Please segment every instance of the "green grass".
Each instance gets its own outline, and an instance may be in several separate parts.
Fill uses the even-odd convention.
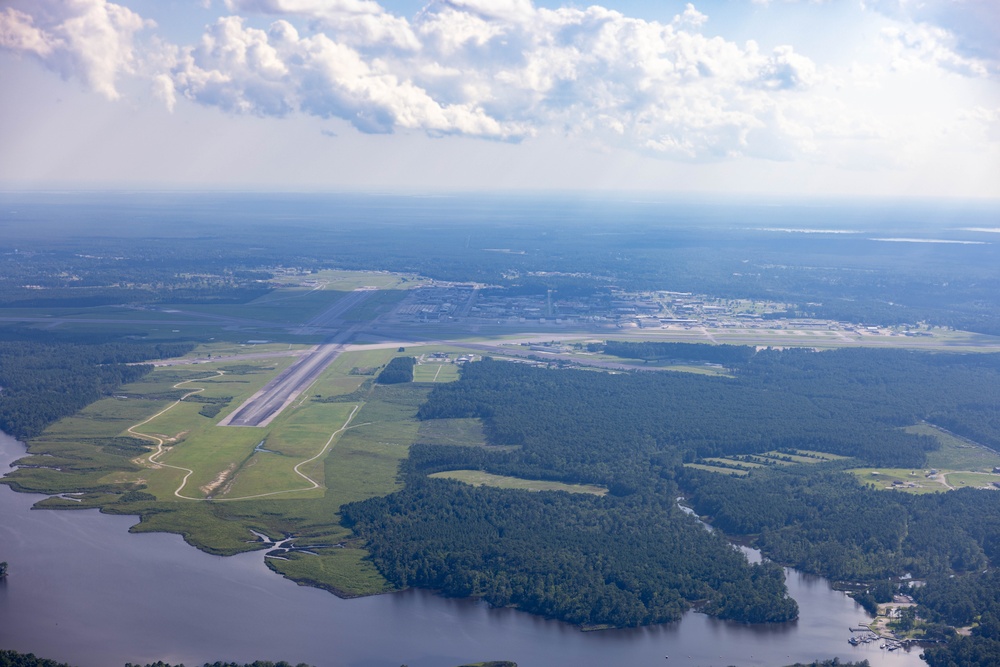
[[[993,482],[1000,482],[1000,475],[996,475],[988,473],[962,472],[950,472],[948,473],[943,473],[948,484],[955,488],[971,487],[972,488],[993,488]]]
[[[825,461],[846,460],[848,457],[812,450],[798,449],[800,450],[794,450],[793,456],[809,460],[803,462],[811,463]],[[769,452],[769,454],[781,454],[778,452]]]
[[[393,589],[366,557],[367,553],[363,550],[354,548],[325,548],[316,550],[315,554],[293,552],[282,557],[288,559],[267,558],[266,562],[269,568],[289,578],[301,583],[326,589],[344,597],[352,597],[382,593]]]
[[[172,307],[190,313],[202,313],[206,315],[259,321],[264,324],[289,325],[304,324],[312,318],[331,307],[351,292],[347,291],[323,290],[314,290],[303,288],[287,288],[275,291],[245,304],[209,304],[179,305]],[[174,314],[175,318],[192,319],[192,315],[178,314]],[[249,339],[261,338],[256,335],[246,335]],[[220,325],[232,324],[223,320],[219,320]]]
[[[455,470],[430,474],[431,478],[439,478],[451,479],[475,486],[488,486],[500,488],[534,491],[562,491],[572,493],[578,493],[602,496],[607,494],[608,488],[594,485],[568,484],[560,482],[541,480],[531,480],[513,477],[496,475],[476,470]]]
[[[342,270],[321,270],[307,275],[293,276],[278,276],[272,281],[280,284],[295,285],[308,281],[313,281],[317,283],[325,283],[324,289],[332,290],[349,291],[362,287],[370,286],[382,289],[408,289],[426,283],[426,280],[410,275],[381,272],[352,271]],[[297,289],[310,289],[301,287]]]
[[[929,424],[924,423],[905,428],[906,432],[931,436],[937,439],[940,444],[940,449],[928,453],[927,466],[942,469],[987,472],[1000,465],[1000,453],[954,435]]]
[[[450,382],[458,380],[459,376],[458,365],[450,363],[423,363],[414,367],[414,382]]]
[[[710,465],[714,463],[732,464],[743,466],[749,468],[763,468],[768,466],[766,464],[739,460],[727,458],[712,457],[703,459],[706,464]],[[721,465],[720,467],[725,467],[725,465]]]
[[[708,465],[693,463],[685,463],[684,466],[694,469],[703,470],[703,471],[729,475],[742,476],[746,476],[749,471],[718,467]]]
[[[862,482],[873,486],[878,489],[888,490],[893,489],[904,492],[918,494],[941,492],[948,491],[947,487],[935,480],[928,478],[926,471],[910,469],[862,468],[846,471],[856,476]],[[893,485],[898,481],[902,485]]]
[[[120,398],[107,398],[54,425],[29,444],[34,460],[68,465],[64,471],[37,468],[16,470],[8,481],[17,488],[52,493],[84,492],[79,501],[54,498],[43,501],[41,506],[73,508],[100,507],[106,512],[141,515],[141,522],[132,528],[138,532],[174,532],[202,550],[224,555],[262,548],[250,534],[251,529],[273,536],[295,535],[299,544],[331,545],[347,541],[351,549],[320,549],[319,555],[297,554],[272,566],[293,579],[350,595],[380,592],[391,587],[365,558],[364,546],[353,543],[351,532],[338,523],[342,504],[391,493],[399,488],[398,469],[411,444],[425,439],[414,415],[433,385],[370,386],[358,393],[365,377],[349,375],[354,366],[382,364],[397,353],[395,348],[344,353],[321,377],[313,388],[264,428],[219,427],[217,422],[293,360],[286,358],[249,361],[251,373],[214,376],[214,368],[233,366],[233,362],[159,368],[138,382],[119,389]],[[169,439],[171,448],[160,461],[194,470],[181,494],[203,499],[204,487],[222,475],[223,484],[212,491],[213,501],[187,500],[174,496],[185,472],[136,462],[142,457],[107,454],[90,441],[95,438],[121,436],[140,422],[135,431]],[[447,420],[434,431],[445,441],[483,445],[482,427],[476,420]],[[153,419],[185,392],[203,387],[202,397],[232,397],[225,411],[211,419],[198,414],[205,403],[182,401]],[[319,453],[357,405],[358,410],[350,427],[333,440],[325,455],[299,469],[322,488],[297,492],[311,484],[293,470],[296,465]],[[139,487],[157,499],[119,502],[123,492]],[[324,397],[352,394],[349,402],[317,401],[316,394]],[[268,452],[253,452],[263,438]],[[277,495],[246,499],[265,492]],[[175,383],[194,380],[175,389]]]
[[[397,304],[407,296],[406,291],[388,290],[381,290],[372,293],[361,303],[343,314],[343,320],[354,322],[370,322],[394,309]]]

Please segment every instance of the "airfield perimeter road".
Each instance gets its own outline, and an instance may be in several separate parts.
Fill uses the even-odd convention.
[[[224,426],[264,427],[314,382],[318,377],[341,353],[359,329],[360,324],[344,330],[343,315],[372,295],[373,290],[356,290],[343,298],[308,323],[306,327],[330,329],[340,327],[339,331],[313,351],[301,357],[219,423]]]

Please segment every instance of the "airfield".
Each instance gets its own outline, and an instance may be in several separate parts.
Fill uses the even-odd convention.
[[[874,329],[856,323],[806,322],[755,318],[768,304],[738,304],[743,319],[717,311],[696,322],[666,323],[620,311],[625,294],[604,315],[591,312],[586,319],[486,319],[476,315],[481,291],[386,273],[325,272],[307,279],[293,276],[271,293],[247,304],[8,311],[4,320],[49,330],[128,333],[159,339],[202,340],[184,357],[156,361],[154,372],[73,416],[62,419],[30,443],[34,453],[15,477],[20,489],[48,494],[38,507],[95,509],[142,516],[133,532],[179,532],[190,543],[210,553],[229,554],[266,547],[267,542],[295,535],[294,548],[266,559],[271,568],[295,580],[351,596],[384,591],[389,585],[365,558],[364,548],[339,521],[339,508],[346,503],[388,494],[400,488],[399,465],[415,442],[483,446],[487,440],[481,423],[474,419],[417,420],[414,414],[436,384],[457,380],[462,364],[487,356],[530,364],[578,367],[611,372],[630,370],[728,374],[722,366],[667,361],[647,364],[590,351],[586,343],[614,339],[828,349],[857,346],[896,347],[937,351],[1000,351],[1000,338],[926,327]],[[934,463],[950,486],[989,484],[1000,457],[954,441]],[[412,385],[378,386],[373,381],[386,362],[401,354],[418,358]],[[457,471],[455,478],[466,483],[536,490],[552,489],[550,482]],[[103,443],[122,441],[145,445],[127,464],[102,452]],[[729,475],[737,469],[771,462],[707,462]],[[449,313],[425,319],[427,300],[439,299]],[[78,472],[68,475],[56,469],[60,460],[71,461]],[[571,492],[603,494],[600,488],[563,488]],[[890,485],[895,471],[883,470],[881,475]],[[415,318],[414,301],[425,302]],[[919,491],[933,482],[922,476]]]

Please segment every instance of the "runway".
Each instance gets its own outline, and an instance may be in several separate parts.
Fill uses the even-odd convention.
[[[342,329],[314,350],[304,355],[281,373],[220,422],[220,426],[265,427],[307,389],[332,362],[341,354],[360,327],[356,325],[350,328]],[[306,326],[328,328],[343,327],[343,315],[361,303],[372,294],[372,290],[356,290],[310,321]]]

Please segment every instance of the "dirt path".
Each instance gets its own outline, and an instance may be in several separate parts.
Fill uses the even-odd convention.
[[[314,490],[322,487],[322,485],[308,476],[300,470],[300,467],[318,459],[324,455],[328,450],[337,436],[349,428],[351,428],[350,423],[360,408],[360,405],[355,405],[352,411],[342,426],[331,434],[329,438],[320,451],[316,455],[297,464],[293,469],[295,473],[310,483],[311,486],[306,487],[231,498],[225,498],[215,499],[216,502],[220,502],[252,499],[289,493]],[[365,424],[359,424],[355,426],[362,426]]]
[[[175,496],[183,499],[196,500],[203,500],[203,498],[196,498],[185,496],[180,493],[193,473],[193,470],[160,462],[158,459],[167,451],[163,448],[167,440],[156,435],[140,433],[134,430],[166,413],[188,397],[202,392],[206,389],[202,387],[189,392],[162,410],[143,421],[128,428],[127,432],[137,437],[153,441],[157,447],[157,451],[149,455],[146,460],[152,467],[164,467],[184,471],[185,474],[180,485],[174,492]],[[183,385],[193,382],[206,380],[210,378],[197,378],[176,383],[172,388],[179,389]],[[224,375],[224,371],[216,371],[215,378]]]
[[[151,467],[163,467],[183,471],[185,474],[180,484],[174,492],[175,496],[182,499],[200,501],[212,500],[216,502],[243,500],[311,490],[321,488],[321,484],[301,471],[301,467],[318,459],[326,453],[337,436],[349,428],[355,428],[349,425],[362,405],[355,405],[342,426],[332,433],[329,438],[317,454],[299,463],[293,468],[294,472],[308,482],[310,486],[239,497],[214,499],[186,496],[182,492],[194,470],[161,462],[160,457],[168,451],[164,447],[169,439],[161,434],[157,435],[141,433],[135,430],[164,414],[189,397],[206,390],[202,387],[191,391],[150,417],[128,428],[127,432],[134,436],[154,442],[158,449],[145,459]],[[202,381],[211,378],[198,378],[180,382],[174,385],[175,389],[192,382]],[[218,377],[224,375],[224,371],[216,371]],[[228,468],[220,477],[229,472]]]

